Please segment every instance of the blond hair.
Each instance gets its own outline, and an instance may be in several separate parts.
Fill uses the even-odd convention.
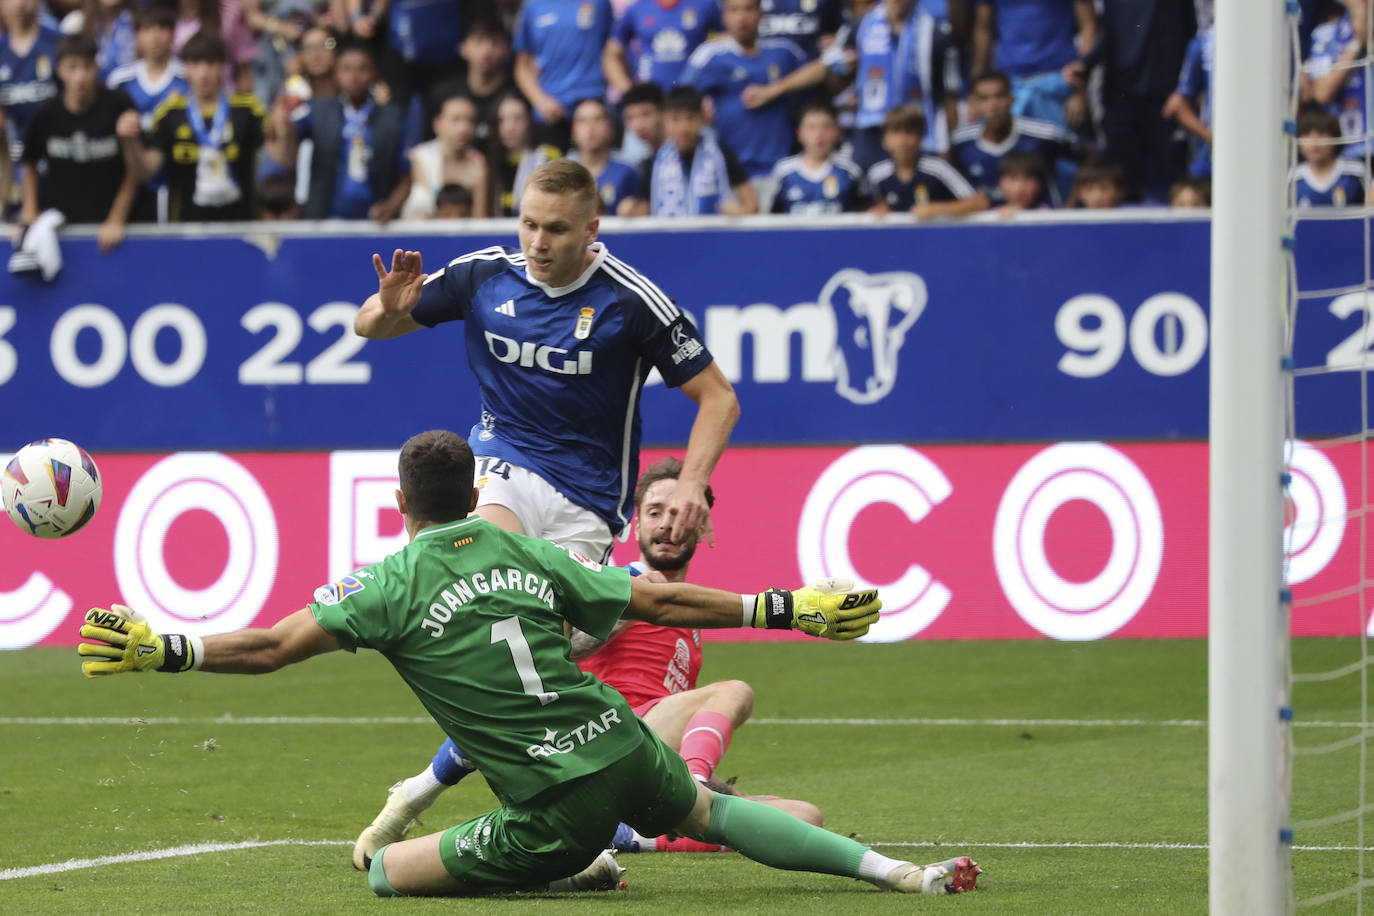
[[[540,165],[532,171],[526,183],[527,188],[535,188],[546,193],[571,196],[577,198],[591,214],[595,214],[600,203],[595,178],[584,165],[568,159],[556,159]]]

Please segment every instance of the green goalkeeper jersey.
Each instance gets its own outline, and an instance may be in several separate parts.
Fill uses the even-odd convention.
[[[478,766],[502,804],[523,802],[549,787],[604,768],[629,753],[642,738],[629,707],[618,693],[573,664],[563,622],[605,640],[630,600],[630,576],[625,569],[603,566],[545,541],[510,533],[473,516],[458,522],[423,529],[411,543],[386,559],[318,590],[310,608],[317,622],[348,651],[371,647],[386,657],[443,729]]]

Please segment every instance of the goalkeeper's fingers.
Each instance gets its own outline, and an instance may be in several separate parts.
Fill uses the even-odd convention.
[[[115,660],[123,659],[126,651],[123,647],[102,643],[89,643],[83,642],[78,645],[77,650],[79,656]]]

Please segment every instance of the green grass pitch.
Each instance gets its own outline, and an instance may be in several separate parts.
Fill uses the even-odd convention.
[[[710,644],[701,680],[741,677],[757,688],[756,720],[740,730],[719,771],[744,790],[802,797],[821,805],[831,830],[858,835],[890,856],[930,862],[968,851],[989,869],[976,893],[953,897],[897,897],[852,880],[767,870],[735,854],[626,856],[628,891],[590,895],[524,895],[475,901],[377,900],[347,862],[352,840],[377,810],[391,781],[419,770],[442,737],[387,664],[373,653],[333,654],[266,677],[127,675],[100,681],[82,679],[73,649],[0,653],[0,913],[139,913],[163,911],[291,913],[745,913],[832,914],[928,911],[1010,914],[1206,913],[1208,854],[1206,844],[1206,645],[1197,641],[1113,641],[1100,643]],[[1356,807],[1361,756],[1358,744],[1332,754],[1297,758],[1294,812],[1299,821]],[[1299,899],[1351,885],[1358,868],[1356,852],[1302,847],[1347,847],[1359,842],[1354,822],[1298,833],[1293,869]],[[1358,682],[1347,680],[1301,688],[1296,701],[1298,723],[1358,721]],[[440,829],[494,805],[482,779],[473,776],[431,808],[425,826]],[[33,867],[193,844],[272,844],[30,875]],[[1319,640],[1294,645],[1296,670],[1334,667],[1359,658],[1355,641]],[[1327,744],[1359,733],[1356,727],[1298,727],[1298,746]],[[246,724],[222,717],[300,717],[297,723]],[[1307,912],[1354,912],[1353,896]],[[377,716],[404,720],[386,724],[348,722]],[[79,725],[80,717],[122,721]]]

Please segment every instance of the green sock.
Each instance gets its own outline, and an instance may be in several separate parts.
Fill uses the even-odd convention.
[[[717,794],[714,799],[709,827],[702,839],[708,842],[729,846],[757,862],[780,869],[809,871],[858,878],[860,863],[867,848],[853,840],[814,826],[775,808],[743,797]]]
[[[369,888],[379,897],[395,897],[402,895],[392,887],[387,879],[383,863],[383,856],[387,847],[383,846],[378,850],[369,867],[368,878]]]

